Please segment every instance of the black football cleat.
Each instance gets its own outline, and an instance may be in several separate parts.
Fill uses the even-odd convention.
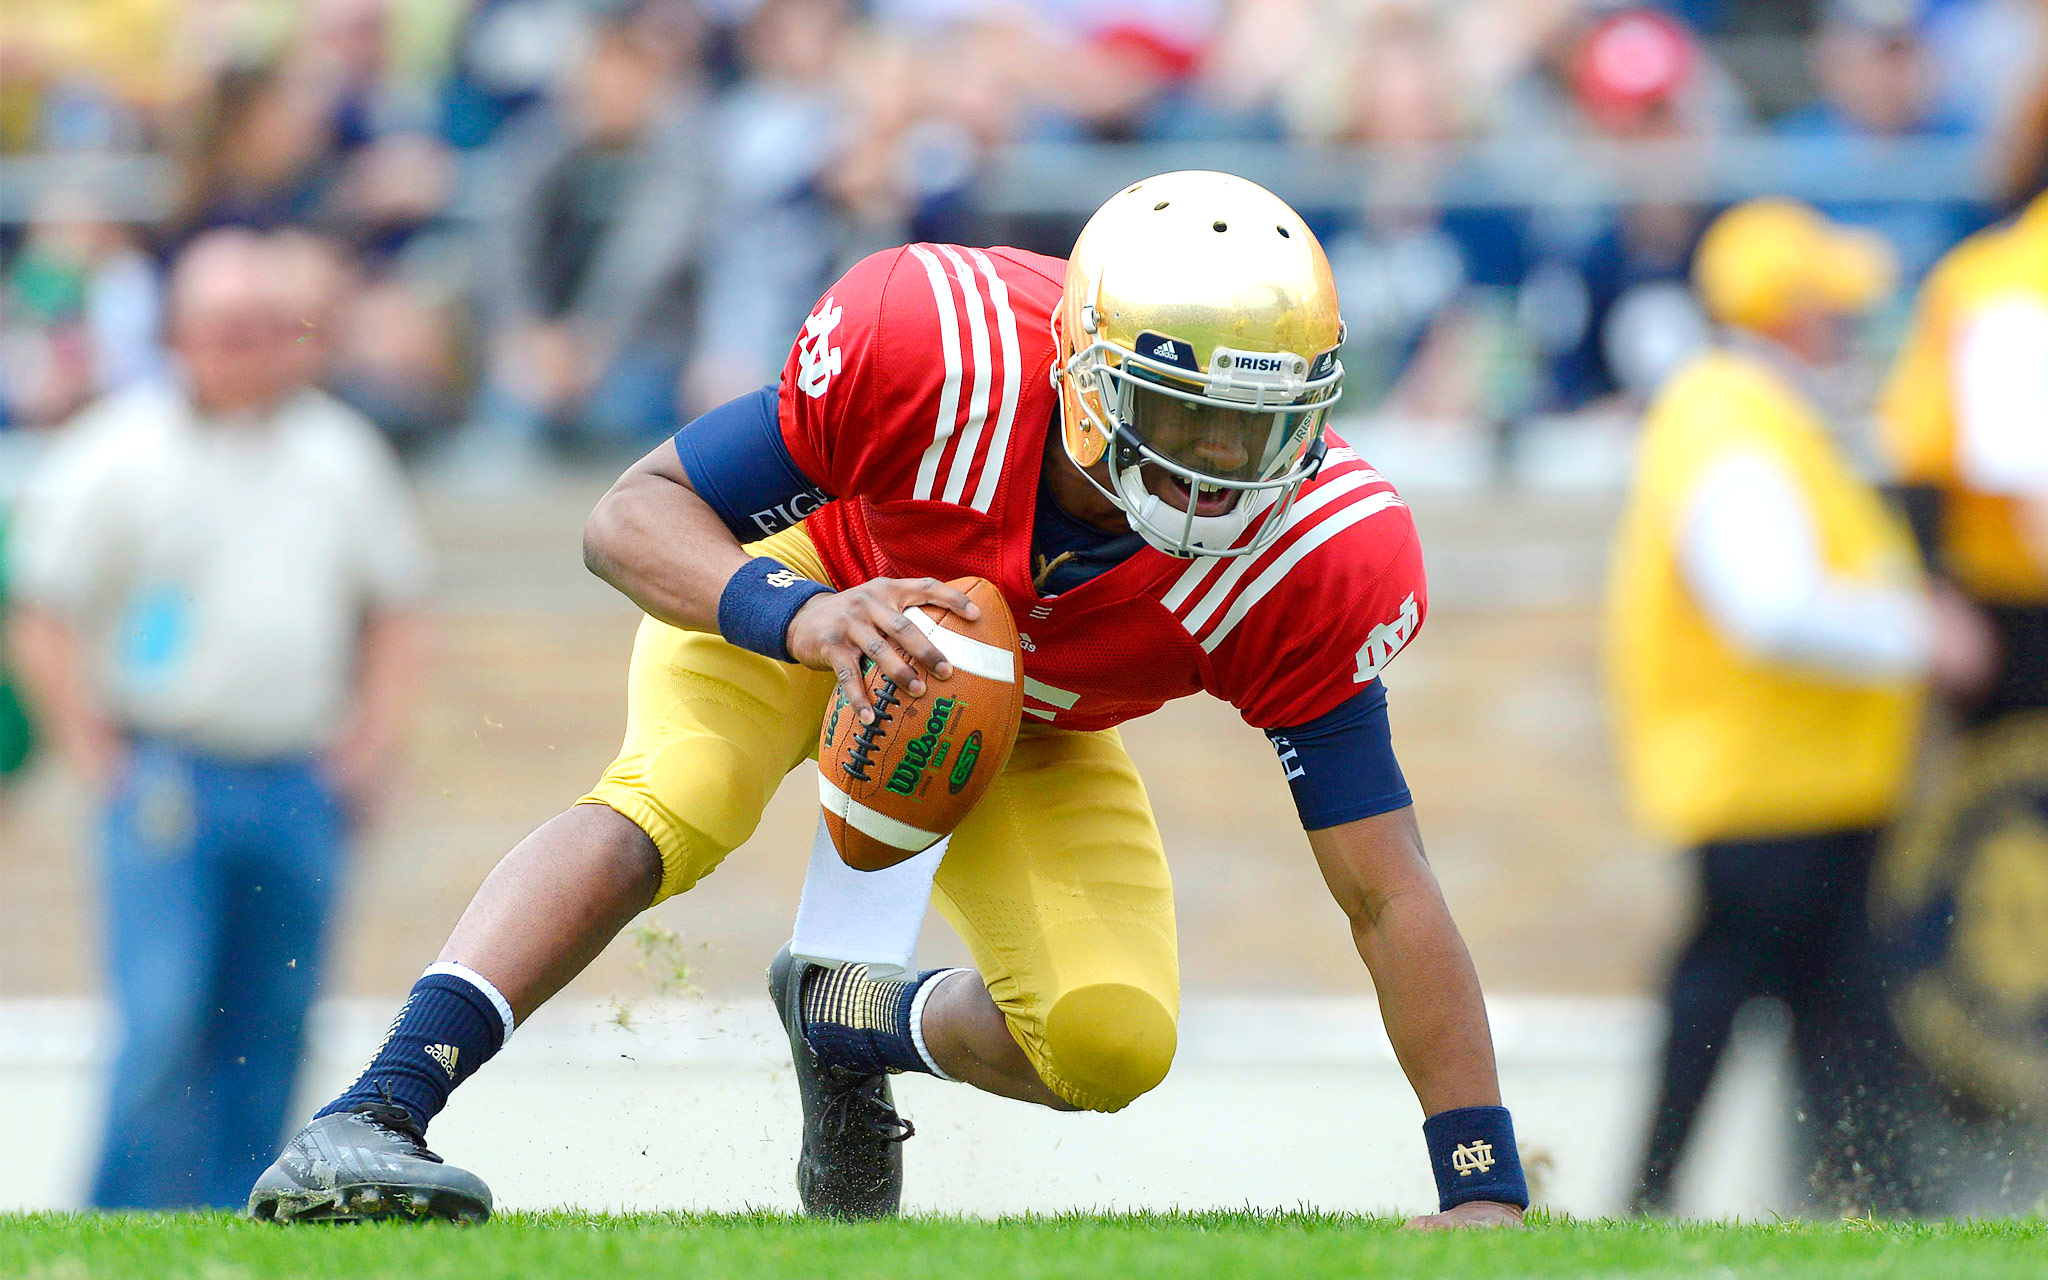
[[[405,1107],[368,1102],[351,1111],[319,1117],[306,1125],[255,1183],[247,1206],[250,1218],[283,1223],[354,1222],[398,1219],[482,1223],[490,1217],[493,1196],[475,1174],[446,1164],[428,1148]]]
[[[796,1178],[803,1208],[809,1216],[856,1220],[893,1216],[899,1211],[902,1187],[902,1143],[914,1134],[913,1126],[896,1112],[887,1074],[859,1075],[824,1064],[805,1036],[801,996],[805,974],[818,966],[795,959],[785,944],[768,969],[769,988],[789,1038],[803,1112],[803,1140]]]

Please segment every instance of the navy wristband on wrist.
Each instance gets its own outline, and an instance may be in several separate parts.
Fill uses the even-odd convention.
[[[1508,1109],[1497,1106],[1452,1109],[1426,1119],[1423,1129],[1439,1194],[1440,1212],[1469,1201],[1484,1200],[1502,1202],[1526,1208],[1530,1200]]]
[[[795,662],[787,646],[787,630],[796,613],[812,597],[833,591],[828,585],[803,577],[773,558],[755,557],[735,573],[723,590],[717,611],[720,634],[731,644],[785,663]]]

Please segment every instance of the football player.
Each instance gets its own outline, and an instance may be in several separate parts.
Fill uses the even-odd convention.
[[[917,244],[867,257],[835,284],[805,323],[778,385],[710,412],[630,468],[586,526],[586,562],[646,611],[634,649],[625,747],[593,791],[519,844],[490,875],[359,1079],[297,1135],[252,1192],[256,1216],[299,1220],[488,1214],[485,1184],[428,1152],[422,1133],[453,1090],[640,911],[694,884],[748,837],[781,778],[810,758],[835,687],[870,718],[860,672],[868,661],[914,691],[951,669],[904,613],[916,605],[976,615],[947,579],[978,574],[1001,587],[1024,635],[1025,723],[1007,767],[951,840],[933,894],[976,964],[892,981],[777,956],[768,976],[794,1055],[804,1114],[798,1188],[809,1213],[856,1219],[896,1212],[907,1123],[893,1109],[888,1074],[919,1071],[1053,1109],[1118,1111],[1161,1081],[1175,1053],[1179,972],[1168,865],[1144,790],[1114,726],[1197,691],[1226,698],[1278,748],[1311,847],[1372,975],[1392,1044],[1419,1100],[1441,1208],[1419,1226],[1516,1224],[1528,1200],[1476,974],[1427,862],[1392,746],[1380,671],[1416,633],[1427,602],[1411,515],[1389,483],[1324,425],[1341,383],[1339,310],[1325,253],[1298,214],[1261,187],[1224,174],[1182,171],[1133,184],[1096,212],[1066,262],[1012,249]]]

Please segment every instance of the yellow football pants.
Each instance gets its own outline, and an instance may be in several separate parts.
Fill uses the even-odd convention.
[[[935,903],[965,943],[1013,1034],[1046,1085],[1075,1107],[1117,1111],[1163,1079],[1174,1056],[1179,993],[1175,925],[1169,871],[1144,787],[1116,732],[1076,733],[1026,723],[1005,769],[952,839],[936,880]],[[681,631],[648,619],[641,622],[631,662],[627,724],[622,752],[582,803],[603,803],[640,825],[659,848],[664,873],[656,902],[689,889],[750,835],[784,775],[815,757],[819,728],[835,684],[831,674],[770,660],[707,634]],[[751,547],[818,581],[828,578],[808,536],[799,525]]]

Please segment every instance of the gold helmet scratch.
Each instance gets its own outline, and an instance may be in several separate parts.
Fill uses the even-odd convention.
[[[1064,443],[1071,459],[1085,470],[1110,456],[1110,481],[1096,483],[1154,546],[1181,556],[1241,555],[1263,549],[1281,530],[1286,510],[1321,460],[1322,420],[1339,393],[1343,371],[1335,356],[1343,334],[1335,286],[1323,248],[1297,213],[1259,185],[1223,172],[1181,171],[1135,182],[1105,203],[1084,227],[1069,258],[1062,302],[1054,321]],[[1254,458],[1226,475],[1150,447],[1142,419],[1162,397],[1240,421]],[[1241,491],[1230,514],[1206,517],[1168,505],[1146,491],[1141,470],[1148,463],[1187,481],[1192,493]],[[1281,505],[1244,546],[1237,543],[1259,514]]]

